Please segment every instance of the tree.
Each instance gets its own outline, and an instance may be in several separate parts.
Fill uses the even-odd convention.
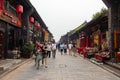
[[[109,11],[107,10],[109,9],[103,8],[102,8],[100,12],[95,12],[97,13],[93,14],[92,19],[96,19],[97,18],[103,14]]]

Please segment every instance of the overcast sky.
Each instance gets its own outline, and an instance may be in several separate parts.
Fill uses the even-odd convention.
[[[36,9],[44,22],[47,26],[50,31],[53,35],[55,40],[57,41],[59,40],[61,36],[65,34],[71,30],[72,30],[80,25],[86,20],[86,21],[90,21],[92,19],[92,15],[95,14],[95,13],[100,11],[102,7],[106,8],[105,4],[101,1],[103,0],[30,0],[33,5]]]

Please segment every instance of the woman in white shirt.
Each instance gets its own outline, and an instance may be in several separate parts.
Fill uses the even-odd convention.
[[[56,43],[54,41],[52,44],[52,57],[55,58],[56,56]]]
[[[47,54],[50,59],[51,55],[51,52],[52,46],[50,42],[47,44],[47,51],[48,49]]]

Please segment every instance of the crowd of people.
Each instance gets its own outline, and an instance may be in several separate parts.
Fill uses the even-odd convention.
[[[51,42],[41,43],[38,41],[36,41],[35,50],[35,67],[36,65],[38,70],[39,69],[40,63],[40,61],[42,61],[42,65],[46,67],[45,68],[49,67],[47,65],[47,58],[51,58],[51,56],[54,60],[56,57],[56,52],[57,48],[58,50],[61,54],[62,55],[67,55],[67,51],[69,54],[69,55],[73,56],[72,55],[76,57],[77,49],[75,45],[71,43],[68,44],[64,43],[60,42],[62,43],[56,44],[55,42]]]
[[[61,53],[62,56],[64,52],[65,56],[67,53],[68,50],[69,55],[73,56],[71,55],[75,56],[76,58],[77,49],[76,45],[71,43],[67,44],[65,43],[61,43],[57,46],[59,46],[59,49],[58,49]],[[74,54],[72,54],[72,53],[73,53]]]

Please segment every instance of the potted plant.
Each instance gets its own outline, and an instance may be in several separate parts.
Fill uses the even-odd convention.
[[[34,48],[34,44],[30,42],[27,43],[26,42],[22,48],[22,57],[25,58],[30,58],[32,55]]]

